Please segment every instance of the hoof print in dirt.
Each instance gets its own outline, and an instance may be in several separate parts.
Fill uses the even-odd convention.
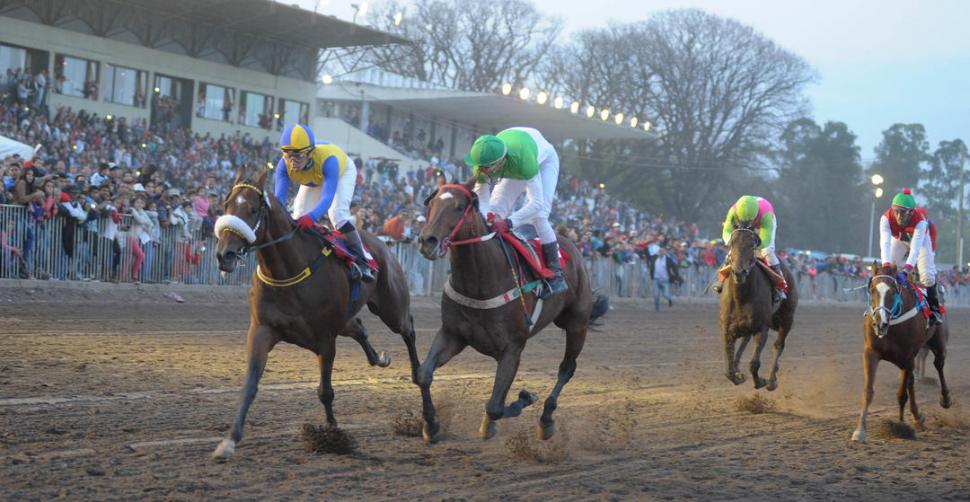
[[[916,438],[916,434],[913,427],[906,423],[890,419],[880,419],[873,431],[873,436],[880,439],[904,439],[911,440]]]
[[[738,410],[748,412],[754,414],[761,414],[773,412],[776,408],[776,404],[774,400],[763,396],[759,394],[755,394],[749,397],[743,396],[737,398],[735,405]]]
[[[303,425],[302,430],[302,436],[304,440],[307,451],[314,453],[325,453],[345,455],[353,453],[357,450],[358,446],[356,439],[347,432],[339,428],[328,425],[317,426],[308,423]]]

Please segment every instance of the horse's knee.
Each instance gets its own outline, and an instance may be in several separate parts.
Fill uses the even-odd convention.
[[[416,384],[421,387],[426,388],[431,386],[433,379],[433,371],[429,365],[423,364],[419,366],[419,367],[416,373]]]

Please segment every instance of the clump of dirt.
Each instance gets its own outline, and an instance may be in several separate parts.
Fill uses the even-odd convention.
[[[956,410],[942,410],[937,413],[930,413],[929,418],[930,424],[936,427],[966,431],[970,430],[970,419]]]
[[[773,399],[765,397],[760,394],[755,394],[749,397],[743,396],[738,397],[735,403],[736,408],[740,411],[744,411],[754,414],[761,414],[773,412],[776,408],[776,403]]]
[[[424,422],[422,417],[413,413],[410,409],[405,409],[400,411],[393,421],[393,431],[396,435],[408,437],[418,437],[422,436],[422,429]]]
[[[346,431],[329,425],[316,425],[305,423],[302,427],[302,435],[308,452],[338,454],[342,455],[354,453],[358,447],[356,439]]]
[[[608,453],[626,448],[633,444],[633,437],[638,426],[637,415],[638,411],[633,400],[627,399],[624,403],[611,406],[608,412],[599,413],[592,422],[592,426],[584,429],[585,433],[580,436],[579,443],[582,448],[592,451]]]
[[[913,427],[906,423],[884,418],[878,421],[873,431],[873,436],[880,439],[915,439],[916,435]]]
[[[515,427],[505,441],[505,447],[513,459],[541,464],[558,464],[569,458],[569,436],[566,430],[561,424],[557,423],[557,432],[554,437],[546,441],[538,439],[535,428],[522,425]]]

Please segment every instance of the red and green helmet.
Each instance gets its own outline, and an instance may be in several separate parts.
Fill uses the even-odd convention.
[[[911,191],[909,188],[904,188],[903,190],[895,195],[892,200],[892,207],[897,208],[902,208],[912,210],[916,208],[916,203]]]

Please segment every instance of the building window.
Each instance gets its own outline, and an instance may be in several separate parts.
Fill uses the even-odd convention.
[[[147,79],[147,72],[124,67],[105,64],[104,92],[106,101],[130,106],[145,107],[145,102]]]
[[[288,124],[298,122],[305,124],[308,122],[309,104],[292,100],[280,99],[279,116],[277,119],[277,129],[281,130]]]
[[[21,48],[0,44],[0,70],[6,77],[7,71],[14,72],[18,70],[22,72],[27,69],[27,51]]]
[[[58,54],[55,58],[55,92],[65,95],[97,100],[98,97],[99,67],[98,62]]]
[[[234,104],[235,94],[234,89],[213,84],[200,83],[196,107],[196,117],[218,120],[229,122]]]
[[[271,128],[271,122],[273,103],[273,98],[262,94],[246,91],[240,91],[240,97],[239,118],[238,123],[254,127],[259,127],[267,129]]]

